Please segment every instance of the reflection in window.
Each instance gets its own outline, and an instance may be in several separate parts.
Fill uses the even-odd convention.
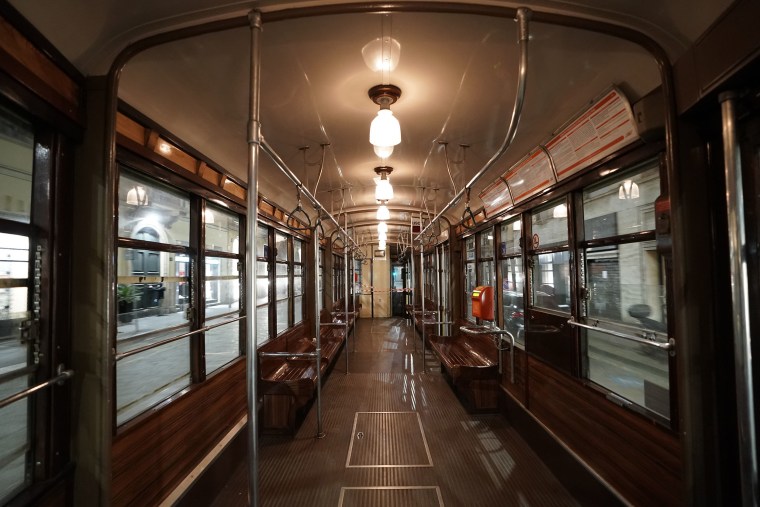
[[[524,314],[525,310],[524,293],[524,272],[519,239],[520,235],[520,223],[519,218],[505,223],[500,226],[500,236],[501,242],[499,252],[501,257],[502,317],[503,327],[513,335],[517,344],[523,347],[525,346],[525,335]]]
[[[667,306],[664,262],[657,251],[654,230],[654,202],[659,194],[659,166],[656,159],[583,191],[586,242],[605,238],[604,245],[584,247],[585,288],[587,293],[584,308],[586,319],[597,323],[601,328],[662,343],[667,341]],[[587,378],[645,409],[666,419],[670,418],[669,353],[652,346],[627,340],[598,331],[585,331],[587,346]],[[638,233],[632,242],[630,233]]]
[[[534,248],[537,242],[540,249],[567,245],[568,241],[568,229],[567,208],[565,199],[561,199],[553,202],[542,208],[533,212],[531,216],[532,229]]]
[[[570,273],[569,264],[570,256],[568,251],[559,251],[534,256],[534,262],[532,286],[532,303],[534,307],[565,312],[570,312]]]
[[[240,220],[237,215],[229,212],[217,207],[207,205],[204,215],[205,247],[206,251],[221,251],[231,253],[239,253]]]
[[[152,231],[152,236],[147,240],[173,245],[189,246],[189,196],[155,181],[122,169],[119,179],[119,208],[118,231],[119,237],[125,238],[138,239],[139,234]],[[139,200],[135,195],[144,197]]]
[[[290,323],[290,312],[289,308],[290,298],[290,285],[288,236],[275,231],[276,251],[275,276],[275,313],[276,335],[289,328]]]
[[[303,295],[304,279],[304,271],[301,258],[303,247],[303,242],[294,238],[293,241],[294,259],[293,270],[293,325],[297,324],[303,321],[303,309],[304,299]]]

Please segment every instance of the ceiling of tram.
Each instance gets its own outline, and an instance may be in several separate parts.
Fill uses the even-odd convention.
[[[518,54],[516,23],[510,19],[469,15],[398,13],[334,15],[265,23],[262,37],[262,130],[264,137],[302,181],[313,191],[319,177],[316,195],[328,210],[374,205],[374,167],[382,165],[368,141],[369,125],[378,108],[366,94],[373,85],[390,82],[400,87],[403,95],[391,108],[401,125],[402,140],[388,160],[395,194],[392,204],[432,210],[440,209],[489,159],[502,143],[514,102]],[[137,55],[123,70],[119,97],[244,181],[247,156],[249,30],[241,28],[162,45]],[[619,86],[632,102],[660,85],[656,62],[641,48],[613,37],[540,23],[532,23],[526,100],[517,136],[510,150],[472,190],[472,208],[482,206],[476,194],[611,84]],[[84,74],[103,73],[111,57],[130,40],[189,24],[243,14],[256,4],[265,11],[324,2],[220,2],[211,0],[148,2],[13,0],[14,6],[34,23]],[[584,17],[609,20],[639,28],[659,40],[674,60],[729,3],[724,0],[658,2],[657,6],[621,0],[547,1],[530,3],[551,11],[574,11]],[[296,205],[294,186],[263,156],[259,191],[285,208]],[[388,35],[397,41],[398,66],[386,73],[370,68],[361,51],[373,41]],[[372,212],[351,215],[353,222],[370,221]],[[454,223],[464,207],[461,202],[449,215]],[[441,143],[448,142],[450,177]],[[320,177],[321,144],[328,144]],[[408,222],[409,216],[396,211],[391,218]]]

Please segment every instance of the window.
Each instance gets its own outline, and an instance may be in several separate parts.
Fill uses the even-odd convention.
[[[36,368],[32,340],[23,339],[20,328],[25,321],[40,320],[32,304],[31,293],[35,290],[31,270],[34,239],[31,225],[32,187],[35,149],[34,132],[30,123],[3,108],[0,108],[0,190],[0,298],[0,334],[3,338],[2,363],[0,382],[0,400],[20,392],[36,384]],[[16,402],[0,409],[0,443],[0,503],[4,503],[30,483],[26,471],[35,459],[34,402],[36,395]]]
[[[657,160],[652,160],[620,176],[583,191],[583,215],[585,238],[583,249],[583,264],[586,297],[583,308],[585,320],[595,323],[601,328],[658,342],[667,342],[667,319],[664,263],[657,251],[654,230],[654,202],[660,193],[659,168]],[[667,352],[652,346],[623,339],[601,331],[585,330],[587,378],[620,396],[664,418],[669,419],[669,356]]]
[[[256,335],[257,343],[261,343],[269,339],[270,335],[269,330],[269,304],[271,299],[269,273],[269,253],[271,250],[269,244],[270,229],[263,225],[257,224],[256,234],[257,238],[256,242],[258,246],[256,254],[256,316],[257,326]]]
[[[205,326],[216,325],[228,320],[236,318],[240,315],[241,285],[239,266],[243,261],[240,255],[240,216],[217,207],[207,205],[203,215],[205,244],[205,282],[204,287],[205,309]],[[233,320],[226,324],[215,327],[205,333],[205,343],[206,373],[212,372],[239,356],[241,352],[241,337],[239,321]]]
[[[297,324],[303,321],[303,306],[304,302],[303,291],[305,280],[305,274],[303,266],[303,242],[294,238],[293,243],[293,325]]]
[[[221,368],[242,355],[241,290],[240,267],[242,263],[240,243],[241,217],[231,210],[207,203],[198,197],[169,186],[120,165],[118,197],[119,202],[117,252],[117,330],[115,339],[116,361],[116,422],[120,425],[181,390],[191,383],[203,381],[206,375]],[[202,341],[183,335],[198,331],[208,326],[214,326],[202,334]],[[192,362],[193,357],[205,359]]]
[[[117,362],[116,371],[116,424],[121,424],[158,402],[181,390],[191,383],[190,338],[183,338],[122,358],[117,356],[191,331],[188,308],[193,306],[193,291],[191,282],[190,213],[190,199],[189,195],[123,169],[119,181],[119,198],[117,274],[117,305],[118,319],[116,341]],[[145,374],[146,360],[153,365],[150,376]]]
[[[475,255],[475,236],[470,237],[465,239],[465,248],[466,252],[464,270],[464,289],[465,311],[464,317],[468,320],[475,321],[472,312],[472,299],[471,301],[472,292],[476,286]]]
[[[333,253],[333,303],[344,298],[345,276],[345,264],[343,255]]]
[[[319,264],[318,290],[319,310],[321,311],[325,306],[324,281],[324,272],[325,268],[324,263],[324,249],[319,247],[319,257],[318,266]]]
[[[290,310],[289,312],[290,278],[289,268],[290,266],[289,237],[275,230],[275,277],[274,281],[275,293],[275,334],[278,334],[286,330],[289,326]]]
[[[519,217],[503,223],[500,227],[499,234],[500,239],[499,252],[501,266],[502,314],[502,326],[513,335],[517,344],[524,348],[525,344],[524,301],[524,274],[521,243],[521,222]]]
[[[495,283],[494,258],[494,248],[493,229],[488,229],[478,233],[478,285],[485,286],[489,286],[493,287]]]
[[[531,216],[531,227],[533,247],[531,274],[531,303],[533,307],[566,313],[570,313],[570,253],[568,247],[568,225],[566,200],[562,199],[551,203],[533,212]]]

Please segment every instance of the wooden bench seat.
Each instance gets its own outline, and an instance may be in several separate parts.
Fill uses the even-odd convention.
[[[260,423],[263,432],[294,433],[302,417],[308,409],[316,395],[317,369],[315,358],[305,358],[294,356],[266,356],[266,352],[311,353],[316,352],[316,341],[308,337],[308,331],[305,324],[261,345],[259,349],[259,386],[262,399],[262,415]],[[320,374],[326,374],[336,358],[344,339],[326,327],[321,333],[321,347]]]
[[[446,375],[455,391],[459,394],[469,409],[480,411],[488,411],[497,409],[498,377],[498,350],[490,335],[471,335],[459,332],[457,327],[457,334],[451,337],[432,335],[427,338],[431,349],[441,362],[442,370]]]

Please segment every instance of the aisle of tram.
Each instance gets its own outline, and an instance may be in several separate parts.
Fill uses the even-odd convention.
[[[419,337],[403,319],[358,319],[355,345],[349,341],[349,375],[345,374],[345,359],[342,354],[324,385],[322,406],[325,439],[315,439],[316,407],[312,407],[294,437],[263,436],[260,442],[260,502],[267,506],[415,505],[420,506],[494,505],[567,506],[579,504],[505,418],[498,414],[471,414],[464,409],[443,377],[433,355],[427,354],[427,373],[422,373],[422,355]],[[218,506],[247,505],[247,465],[241,463],[213,505]]]

